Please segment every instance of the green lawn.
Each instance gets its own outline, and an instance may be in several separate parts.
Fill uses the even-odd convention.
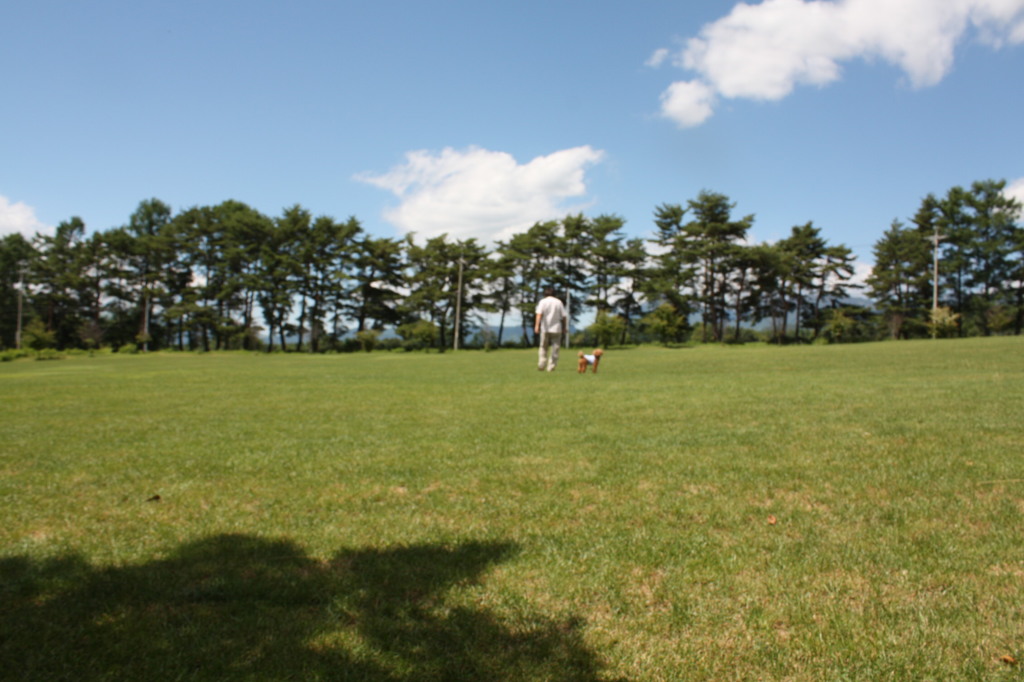
[[[0,362],[0,679],[25,680],[612,680],[1019,679],[1024,648],[1024,338],[999,338],[838,346],[612,349],[596,375],[577,376],[572,350],[554,374],[536,372],[533,351],[333,355],[175,354],[77,356],[57,361]]]

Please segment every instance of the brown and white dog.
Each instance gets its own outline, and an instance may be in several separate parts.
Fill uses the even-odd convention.
[[[578,356],[578,373],[586,373],[587,367],[588,365],[592,366],[593,373],[597,373],[599,363],[604,351],[600,349],[595,349],[591,354],[587,355],[583,351],[579,351]]]

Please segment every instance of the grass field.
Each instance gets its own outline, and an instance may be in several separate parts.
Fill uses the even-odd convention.
[[[567,359],[553,375],[536,371],[533,351],[318,356],[237,354],[99,355],[0,363],[0,678],[26,680],[878,680],[1020,679],[1024,644],[1024,338],[835,346],[612,349],[596,375],[579,376]]]

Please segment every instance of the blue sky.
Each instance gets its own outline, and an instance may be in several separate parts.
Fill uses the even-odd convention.
[[[178,210],[236,198],[273,217],[295,204],[342,220],[354,215],[375,236],[474,236],[486,242],[569,213],[620,214],[630,236],[651,237],[653,209],[661,203],[684,203],[706,188],[736,201],[735,215],[755,214],[752,241],[771,241],[812,220],[830,243],[850,246],[866,269],[873,245],[893,220],[912,217],[924,195],[986,178],[1006,179],[1021,199],[1024,191],[1024,0],[769,0],[745,5],[721,0],[367,1],[170,0],[6,2],[0,53],[5,98],[0,109],[0,233],[45,231],[75,215],[94,231],[124,225],[140,201],[156,196]]]

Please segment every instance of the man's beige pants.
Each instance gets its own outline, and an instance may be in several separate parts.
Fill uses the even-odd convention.
[[[557,365],[560,347],[561,333],[548,332],[542,331],[539,345],[538,356],[538,370],[542,370],[553,371]]]

